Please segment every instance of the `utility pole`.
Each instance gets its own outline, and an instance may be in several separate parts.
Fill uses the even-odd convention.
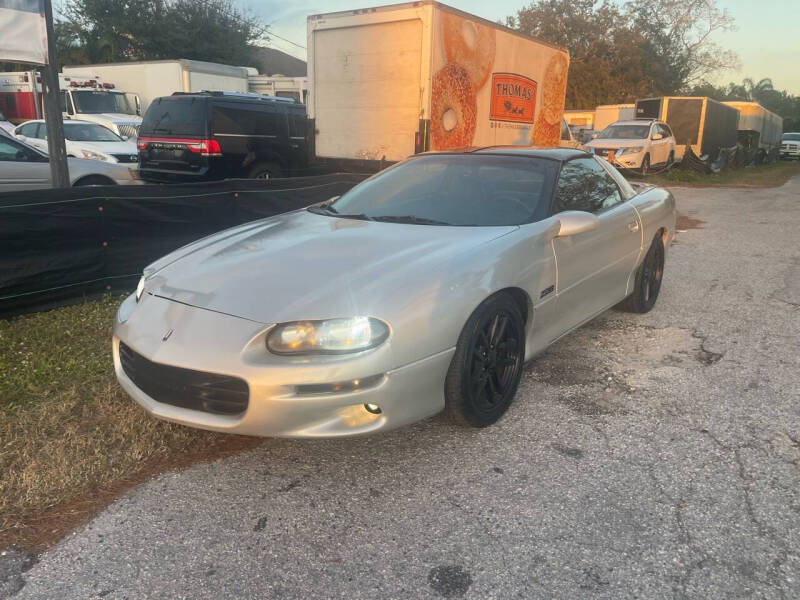
[[[59,83],[56,65],[55,48],[55,39],[53,21],[52,4],[51,0],[44,0],[44,4],[48,50],[48,64],[43,67],[42,74],[44,109],[47,133],[48,151],[50,159],[51,181],[54,188],[62,188],[70,186],[62,116],[59,94]]]

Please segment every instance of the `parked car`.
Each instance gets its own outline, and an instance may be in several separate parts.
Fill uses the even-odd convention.
[[[0,111],[0,131],[4,131],[10,133],[14,131],[14,125],[8,121],[2,111]]]
[[[787,132],[782,135],[780,146],[780,154],[781,158],[795,158],[800,159],[800,132]]]
[[[142,178],[149,181],[195,181],[231,178],[270,178],[288,175],[307,166],[306,119],[305,106],[289,99],[247,93],[206,92],[197,94],[176,94],[154,100],[145,114],[137,143]]]
[[[659,293],[667,250],[675,230],[676,205],[669,191],[645,185],[635,190],[609,163],[580,150],[497,147],[468,151],[419,154],[382,171],[333,200],[231,229],[185,246],[148,266],[135,292],[121,304],[114,324],[113,351],[116,374],[123,388],[153,416],[195,427],[240,434],[298,437],[328,437],[365,434],[398,427],[430,416],[446,408],[457,420],[479,428],[499,420],[514,398],[524,362],[570,331],[616,304],[638,313],[652,310]]]
[[[638,119],[626,121],[618,121],[608,126],[596,137],[586,144],[587,150],[608,159],[619,168],[638,171],[642,175],[646,175],[653,167],[670,168],[675,161],[675,139],[671,128],[663,121],[647,119]]]
[[[86,121],[70,120],[63,123],[67,155],[71,157],[90,159],[114,163],[123,163],[134,164],[138,162],[137,146],[126,137],[122,137],[102,125]],[[15,137],[45,152],[48,150],[46,125],[44,120],[32,120],[18,126],[14,131]]]
[[[0,192],[9,192],[47,188],[51,187],[51,175],[48,155],[10,136],[0,135]],[[133,184],[141,183],[135,171],[124,165],[74,158],[68,158],[68,166],[71,185],[76,186],[96,185]]]

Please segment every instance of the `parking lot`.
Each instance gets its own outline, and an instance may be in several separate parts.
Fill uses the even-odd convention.
[[[237,457],[163,475],[135,489],[45,555],[22,576],[26,583],[14,598],[428,598],[461,598],[792,598],[800,596],[800,305],[800,255],[796,246],[800,225],[800,177],[779,189],[677,189],[680,234],[669,253],[661,296],[655,310],[643,316],[611,311],[566,338],[528,365],[515,403],[498,425],[482,430],[461,429],[441,417],[373,438],[317,441],[268,440],[259,449]]]

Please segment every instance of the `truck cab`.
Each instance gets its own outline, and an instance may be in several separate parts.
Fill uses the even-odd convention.
[[[64,119],[77,119],[93,122],[105,126],[121,137],[136,138],[141,121],[138,95],[116,89],[115,83],[102,80],[98,77],[86,75],[59,74],[59,83],[61,108]],[[43,118],[43,90],[40,75],[37,71],[0,73],[0,108],[11,123],[18,124],[25,121]]]
[[[138,95],[117,90],[115,84],[86,76],[60,75],[61,103],[62,113],[65,119],[78,119],[97,123],[110,129],[119,136],[127,138],[136,138],[142,121]]]

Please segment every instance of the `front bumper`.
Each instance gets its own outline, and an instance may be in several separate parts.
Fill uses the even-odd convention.
[[[780,148],[780,154],[781,158],[800,158],[800,145],[790,144],[789,145],[783,144]]]
[[[444,408],[444,379],[455,350],[451,348],[401,367],[391,367],[391,339],[375,350],[348,356],[281,357],[266,352],[264,340],[268,325],[182,304],[145,293],[138,305],[132,295],[123,302],[114,326],[113,355],[116,374],[123,389],[152,416],[202,429],[247,435],[304,438],[355,436],[396,428],[434,415]],[[134,384],[122,368],[119,352],[120,341],[151,361],[176,367],[239,377],[247,382],[250,394],[247,409],[239,415],[224,415],[173,406],[150,397]],[[341,392],[318,390],[322,387],[374,377],[368,388]],[[364,408],[365,403],[378,405],[382,411],[375,415]]]
[[[598,156],[608,161],[616,167],[620,169],[640,169],[645,153],[644,149],[635,153],[627,153],[620,155],[616,154],[619,149],[597,148],[591,148],[591,151]],[[611,152],[614,152],[614,159],[609,158]]]

